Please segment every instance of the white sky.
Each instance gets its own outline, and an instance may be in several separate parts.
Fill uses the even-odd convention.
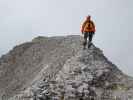
[[[80,34],[80,26],[83,21],[88,14],[91,14],[94,21],[96,25],[96,34],[94,38],[94,42],[96,46],[97,46],[103,50],[105,55],[124,72],[129,75],[133,75],[133,66],[132,68],[133,62],[132,64],[133,55],[132,50],[133,52],[133,44],[132,46],[133,40],[133,10],[133,0],[0,0],[0,55],[7,53],[13,46],[17,45],[26,41],[30,41],[33,37],[35,37],[39,35],[45,36],[66,35],[76,34]]]

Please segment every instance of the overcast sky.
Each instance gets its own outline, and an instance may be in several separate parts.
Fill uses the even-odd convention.
[[[90,14],[92,15],[92,18],[96,25],[96,31],[97,29],[94,39],[94,44],[103,50],[105,55],[124,72],[129,75],[133,75],[133,62],[132,64],[133,56],[133,20],[133,0],[0,0],[0,55],[4,54],[11,50],[13,46],[17,45],[26,41],[30,41],[33,38],[39,35],[44,36],[66,35],[77,34],[81,35],[80,30],[80,28],[81,24],[84,20],[87,15]]]

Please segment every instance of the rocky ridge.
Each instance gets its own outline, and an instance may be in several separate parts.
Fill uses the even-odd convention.
[[[84,50],[82,48],[82,43],[83,39],[79,36],[69,36],[65,37],[38,37],[34,39],[30,42],[17,46],[11,51],[7,54],[1,57],[0,62],[0,86],[1,98],[6,98],[9,100],[128,100],[133,100],[133,78],[126,75],[121,71],[104,56],[102,51],[98,48],[93,45],[88,49]]]

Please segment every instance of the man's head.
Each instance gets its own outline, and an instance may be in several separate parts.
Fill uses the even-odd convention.
[[[85,18],[88,20],[92,19],[91,18],[91,16],[89,15]]]

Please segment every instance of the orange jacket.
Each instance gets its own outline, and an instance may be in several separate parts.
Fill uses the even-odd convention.
[[[86,20],[83,24],[81,30],[82,33],[89,32],[95,32],[96,30],[95,31],[95,26],[92,20]]]

